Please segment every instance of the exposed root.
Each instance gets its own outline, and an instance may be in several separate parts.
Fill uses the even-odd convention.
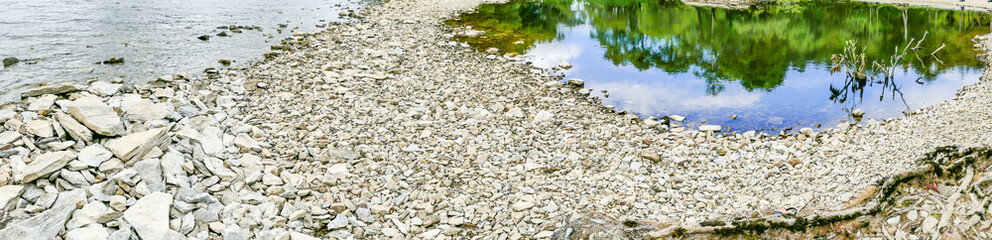
[[[797,216],[792,218],[781,215],[774,215],[737,221],[725,226],[705,226],[696,223],[681,225],[676,225],[648,233],[647,236],[656,238],[700,234],[718,234],[723,236],[745,234],[760,234],[772,229],[783,229],[793,231],[804,231],[812,227],[823,226],[879,213],[885,207],[891,205],[895,198],[894,194],[900,185],[909,181],[932,174],[940,177],[959,176],[966,167],[968,170],[957,190],[956,196],[965,193],[971,187],[981,189],[980,184],[992,180],[984,178],[980,179],[974,184],[970,184],[974,174],[972,167],[976,162],[985,161],[992,155],[992,150],[988,147],[974,147],[963,149],[953,146],[946,146],[937,148],[920,159],[921,166],[899,173],[891,175],[883,179],[875,186],[878,190],[868,191],[872,196],[866,201],[853,201],[864,203],[843,210],[817,213],[811,213],[805,216]],[[953,206],[945,206],[945,211],[953,211]],[[947,220],[942,219],[940,226],[945,227]],[[948,217],[954,213],[941,214]],[[955,201],[947,201],[951,205]]]

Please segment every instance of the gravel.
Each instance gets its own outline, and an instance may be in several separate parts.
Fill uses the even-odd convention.
[[[481,1],[401,0],[374,6],[357,13],[363,21],[332,26],[325,32],[293,34],[278,55],[245,68],[225,69],[204,78],[176,74],[145,84],[122,87],[98,81],[88,86],[61,84],[29,90],[23,101],[0,106],[0,199],[7,203],[1,222],[9,222],[0,235],[18,232],[18,222],[65,226],[38,234],[69,233],[99,237],[273,239],[350,238],[469,238],[476,235],[511,239],[560,237],[564,234],[610,235],[627,228],[621,222],[634,221],[644,228],[766,214],[780,208],[796,207],[800,213],[842,209],[855,195],[883,177],[916,166],[922,154],[944,145],[989,145],[991,90],[987,79],[966,88],[953,100],[892,120],[842,124],[824,131],[801,130],[799,134],[772,136],[753,133],[723,133],[718,125],[703,129],[667,128],[657,120],[616,113],[595,103],[576,80],[569,84],[545,71],[520,63],[516,57],[475,52],[451,38],[466,31],[445,27],[440,21],[476,6]],[[65,222],[71,211],[88,218]],[[983,51],[992,46],[984,35],[979,46]]]

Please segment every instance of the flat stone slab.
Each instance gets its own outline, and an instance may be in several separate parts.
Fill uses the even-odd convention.
[[[81,98],[70,103],[66,106],[68,113],[84,125],[98,134],[105,136],[117,136],[123,134],[125,130],[123,123],[120,117],[114,109],[99,99],[95,98]]]
[[[86,88],[86,86],[77,83],[71,82],[62,82],[64,83],[51,84],[30,89],[26,90],[21,93],[21,99],[25,98],[39,96],[49,94],[57,95],[72,92],[80,91]]]
[[[0,230],[0,239],[55,239],[59,232],[64,229],[64,225],[74,210],[76,209],[74,204],[63,204],[45,211],[37,215],[19,222],[8,224],[5,229]]]

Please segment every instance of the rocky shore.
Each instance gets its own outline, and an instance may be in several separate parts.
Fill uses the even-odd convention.
[[[923,154],[948,145],[987,146],[992,140],[992,87],[987,79],[964,89],[956,99],[889,121],[866,120],[858,125],[844,123],[820,133],[807,129],[783,136],[671,130],[659,123],[617,114],[587,99],[586,91],[508,56],[474,52],[467,45],[450,40],[458,32],[442,25],[441,20],[475,7],[480,1],[428,0],[394,0],[362,10],[363,21],[333,26],[323,33],[299,34],[285,41],[282,52],[244,69],[228,69],[202,78],[175,74],[138,86],[99,81],[86,85],[62,83],[25,91],[21,102],[0,106],[0,204],[3,208],[0,233],[2,239],[188,239],[309,239],[318,238],[521,239],[590,236],[629,238],[665,236],[665,227],[770,215],[779,209],[795,208],[798,215],[842,209],[883,177],[917,167]],[[977,46],[986,52],[992,45],[985,35]]]

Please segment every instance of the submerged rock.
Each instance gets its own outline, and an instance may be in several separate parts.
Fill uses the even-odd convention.
[[[3,66],[6,68],[18,63],[20,61],[18,58],[14,57],[8,57],[3,59]]]

